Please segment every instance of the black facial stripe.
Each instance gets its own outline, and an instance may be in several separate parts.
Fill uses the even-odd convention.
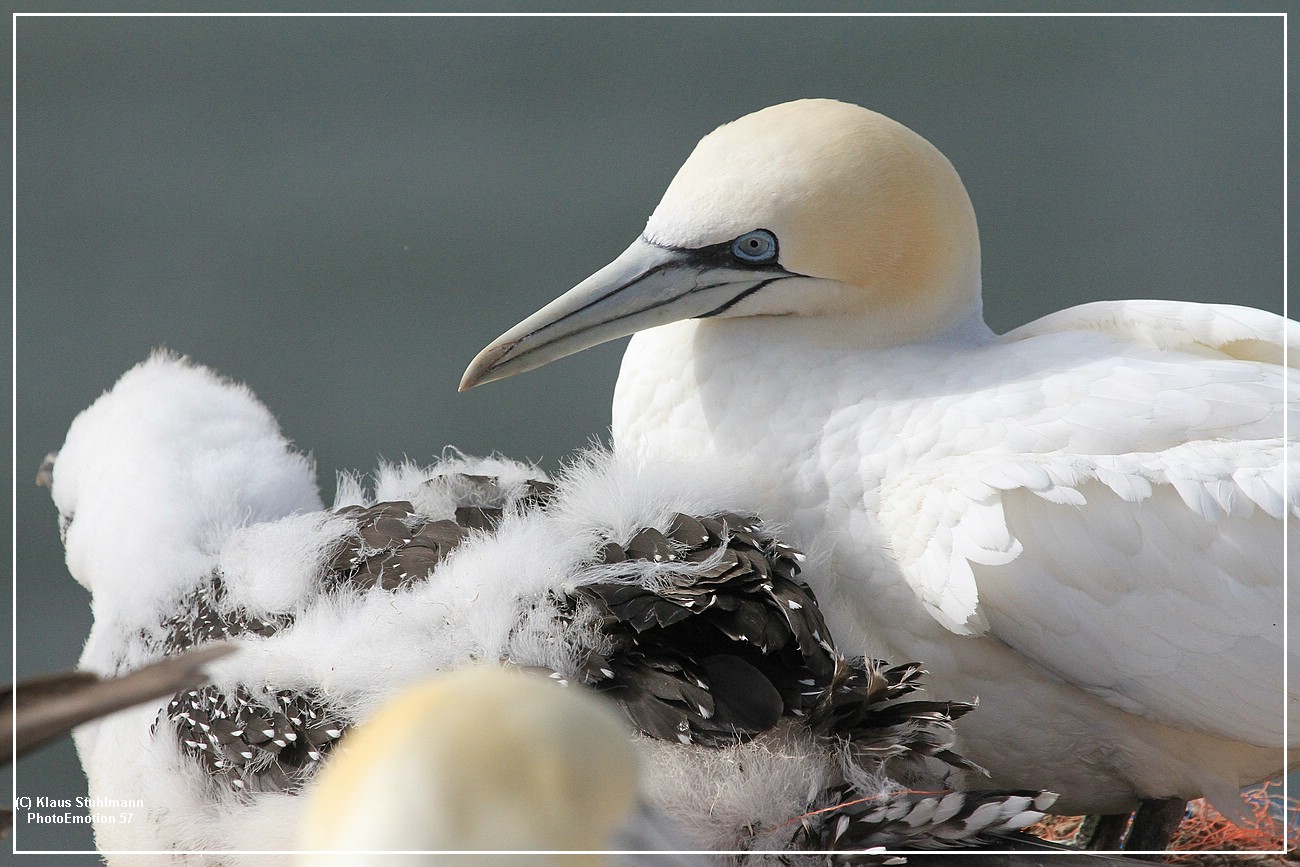
[[[707,318],[724,312],[740,301],[773,282],[789,277],[804,276],[783,270],[777,263],[745,263],[730,253],[730,241],[698,248],[683,248],[654,243],[642,237],[641,241],[679,255],[675,258],[656,264],[626,283],[615,287],[520,339],[524,340],[552,328],[571,317],[587,310],[593,306],[664,271],[676,268],[693,270],[697,276],[710,270],[723,269],[735,272],[761,272],[774,275],[757,283],[715,309],[696,318]],[[724,280],[695,286],[678,295],[626,314],[607,320],[604,324],[616,322],[674,303],[687,295],[715,288],[736,281]],[[562,334],[535,346],[516,358],[522,358],[568,336]]]
[[[691,267],[698,273],[715,268],[725,268],[733,270],[765,271],[770,273],[776,270],[780,272],[777,276],[752,287],[717,309],[698,318],[706,318],[721,312],[774,280],[797,275],[792,272],[786,272],[774,263],[745,263],[730,254],[730,241],[698,248],[674,247],[655,243],[642,236],[641,240],[650,245],[679,254],[682,258],[658,263],[630,281],[606,292],[544,326],[542,330],[549,329],[618,293],[628,289],[668,269]],[[679,296],[656,303],[633,313],[607,320],[613,322],[672,303],[680,297],[720,286],[730,281],[725,280],[705,285],[698,285]],[[553,341],[534,347],[534,351],[541,348]],[[525,337],[530,337],[539,332],[535,331]]]
[[[687,295],[721,286],[731,281],[722,280],[718,282],[695,286],[680,295],[665,299],[656,303],[620,316],[606,320],[601,324],[608,324],[613,323],[636,316],[654,309],[674,303]],[[665,266],[656,266],[656,267],[626,284],[620,288],[625,289],[635,285],[642,280],[661,270]],[[721,312],[741,298],[746,296],[761,287],[756,286],[743,293],[737,298],[728,302],[713,312]],[[537,351],[561,339],[567,335],[557,335],[554,339],[530,348],[529,353]],[[551,328],[550,323],[542,329]],[[585,309],[591,305],[589,304],[580,309]],[[612,292],[601,297],[608,297]],[[704,316],[712,316],[712,312]],[[766,285],[770,280],[760,285]],[[555,320],[558,322],[563,320]],[[539,332],[531,332],[535,334]]]
[[[550,328],[626,289],[630,288],[643,281],[667,269],[677,267],[682,263],[675,261],[666,261],[656,265],[639,275],[629,282],[613,288],[598,297],[554,320],[542,328]],[[538,332],[534,331],[524,337],[529,337]]]
[[[632,312],[607,320],[606,324],[611,323],[642,314],[657,308],[675,303],[687,295],[725,285],[728,281],[720,281],[718,282],[695,286],[680,295],[665,299]],[[638,278],[625,286],[632,286],[642,278]]]
[[[759,282],[753,286],[711,311],[694,318],[700,319],[708,318],[724,312],[740,301],[772,283],[784,278],[785,275],[772,277]]]
[[[656,243],[642,236],[641,240],[654,246],[690,257],[693,263],[707,267],[728,268],[739,270],[769,271],[780,268],[778,252],[777,258],[766,262],[749,262],[738,258],[730,252],[734,239],[698,248],[675,247]]]

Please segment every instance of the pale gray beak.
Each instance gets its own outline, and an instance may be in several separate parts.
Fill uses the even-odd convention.
[[[774,281],[795,275],[775,265],[745,266],[729,260],[725,253],[726,244],[694,250],[661,247],[639,237],[614,261],[496,339],[472,360],[458,388],[462,392],[479,384],[509,377],[598,344],[650,328],[689,318],[702,318],[723,312],[734,303]]]

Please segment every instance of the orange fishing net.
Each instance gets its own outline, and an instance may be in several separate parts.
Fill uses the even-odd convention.
[[[1171,844],[1171,849],[1189,852],[1225,851],[1240,852],[1275,852],[1283,848],[1294,851],[1300,838],[1300,801],[1293,797],[1283,804],[1280,788],[1274,785],[1261,785],[1243,793],[1253,818],[1242,826],[1234,824],[1203,799],[1189,804],[1189,814],[1180,827]],[[1166,862],[1183,864],[1194,863],[1194,856],[1171,855],[1166,858]]]
[[[1244,825],[1236,825],[1202,799],[1189,803],[1188,814],[1171,842],[1171,853],[1165,859],[1166,863],[1185,865],[1223,865],[1237,863],[1257,865],[1261,863],[1294,861],[1300,848],[1300,799],[1292,798],[1284,804],[1280,787],[1275,784],[1262,784],[1243,793],[1253,818]],[[1024,830],[1046,840],[1063,843],[1073,842],[1083,817],[1049,816]],[[1286,838],[1288,856],[1248,856],[1252,852],[1279,852]],[[1204,856],[1195,853],[1230,852],[1243,854],[1231,856]]]

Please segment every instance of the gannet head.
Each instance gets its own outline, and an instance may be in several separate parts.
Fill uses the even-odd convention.
[[[629,728],[610,702],[583,687],[562,685],[537,674],[485,664],[438,676],[397,696],[346,736],[312,785],[300,835],[303,850],[605,850],[623,822],[633,816],[637,801],[637,762]],[[356,855],[347,864],[389,863]],[[538,858],[537,863],[575,863],[579,860]],[[316,859],[302,859],[298,864],[316,864]],[[484,864],[517,862],[487,859]]]
[[[460,390],[530,369],[597,344],[648,328],[688,318],[767,316],[819,317],[828,329],[855,328],[863,346],[897,345],[939,334],[978,312],[980,301],[980,252],[975,215],[963,184],[949,161],[924,138],[881,114],[833,100],[811,98],[766,108],[723,126],[702,139],[669,186],[641,236],[613,262],[501,336],[478,355],[466,371]]]

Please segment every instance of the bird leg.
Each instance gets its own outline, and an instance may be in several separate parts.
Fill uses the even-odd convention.
[[[1142,800],[1135,814],[1124,847],[1125,851],[1139,852],[1143,851],[1164,853],[1168,848],[1171,840],[1186,815],[1187,801],[1177,798],[1159,800]],[[1162,854],[1132,856],[1145,860],[1161,860]]]
[[[1077,847],[1090,850],[1163,853],[1166,849],[1186,814],[1186,801],[1175,798],[1160,800],[1142,800],[1134,814],[1112,814],[1087,816],[1082,823],[1073,841]],[[1145,860],[1161,860],[1161,854],[1131,856]]]
[[[1118,814],[1090,815],[1084,818],[1074,839],[1075,845],[1082,849],[1102,851],[1117,851],[1121,849],[1130,820],[1130,813]]]

